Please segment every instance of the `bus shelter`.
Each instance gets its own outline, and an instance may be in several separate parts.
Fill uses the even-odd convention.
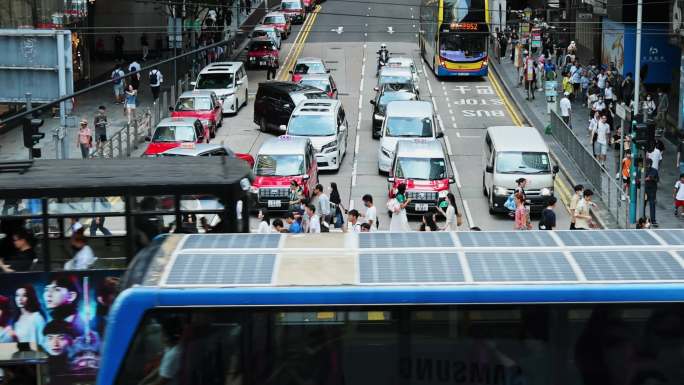
[[[135,253],[162,233],[248,232],[248,194],[251,172],[246,162],[238,159],[211,157],[164,158],[141,158],[77,160],[41,160],[0,164],[0,258],[11,268],[12,255],[16,252],[16,234],[29,236],[35,257],[30,263],[18,262],[16,271],[54,271],[63,269],[65,264],[73,255],[72,238],[80,231],[98,259],[91,268],[102,269],[125,268]]]

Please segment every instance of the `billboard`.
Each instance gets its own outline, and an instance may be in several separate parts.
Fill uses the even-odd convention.
[[[680,64],[680,49],[669,44],[668,30],[666,26],[654,26],[649,24],[642,27],[641,56],[641,72],[645,84],[668,84],[672,82],[672,73],[677,70]],[[614,63],[617,69],[623,76],[628,73],[635,74],[636,38],[636,28],[604,18],[603,22],[602,51],[602,63]]]
[[[10,52],[18,54],[6,55],[0,55],[0,103],[24,103],[26,99],[25,93],[31,93],[32,103],[45,103],[57,99],[61,96],[73,93],[73,71],[71,33],[66,30],[0,29],[0,52]],[[60,93],[60,84],[63,88]]]
[[[34,343],[49,356],[47,362],[51,383],[55,384],[93,381],[99,367],[100,351],[109,309],[116,295],[122,270],[91,270],[85,271],[47,273],[43,272],[4,274],[0,286],[0,320],[0,331],[0,343],[12,343],[19,342]]]

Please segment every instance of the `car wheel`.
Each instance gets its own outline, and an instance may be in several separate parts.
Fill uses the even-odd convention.
[[[233,115],[237,115],[238,113],[238,101],[236,96],[236,100],[233,105]]]
[[[260,121],[260,125],[259,125],[261,133],[262,132],[267,132],[266,120],[263,116]]]
[[[489,215],[495,215],[496,213],[496,212],[493,207],[493,198],[490,193],[489,197],[488,202]]]
[[[244,98],[242,105],[243,106],[247,106],[248,104],[248,91],[246,88]]]
[[[485,177],[483,174],[483,180],[482,184],[483,190],[483,195],[486,197],[488,197],[488,193],[485,182]]]

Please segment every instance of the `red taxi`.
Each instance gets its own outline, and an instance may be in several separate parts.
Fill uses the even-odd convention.
[[[270,26],[274,26],[278,30],[279,30],[283,39],[287,39],[290,33],[291,29],[291,25],[289,21],[285,15],[281,12],[270,12],[265,16],[263,21],[261,24]]]
[[[300,0],[281,0],[280,11],[294,24],[301,24],[305,21],[306,11]]]
[[[156,127],[152,136],[145,137],[145,140],[150,143],[142,156],[154,157],[159,156],[166,151],[179,146],[183,143],[201,143],[205,141],[205,130],[199,119],[195,118],[174,118],[172,117],[161,120]]]
[[[283,211],[290,210],[291,195],[290,186],[292,181],[296,181],[299,186],[303,189],[303,193],[306,197],[310,197],[316,184],[318,184],[318,172],[317,163],[313,146],[309,138],[299,137],[282,136],[277,138],[271,138],[264,142],[258,152],[254,167],[254,178],[250,192],[254,208],[264,207],[274,211]]]
[[[296,83],[300,81],[304,75],[313,74],[325,74],[331,72],[325,65],[322,59],[313,57],[302,57],[297,59],[297,60],[292,71],[290,71],[291,77],[291,81]]]
[[[270,56],[279,57],[279,52],[275,43],[269,37],[261,37],[251,41],[248,47],[247,58],[247,67],[252,68],[265,67],[268,63],[268,59]]]
[[[388,180],[389,198],[394,197],[397,187],[402,183],[406,184],[406,196],[412,200],[406,207],[407,213],[421,215],[432,210],[446,199],[449,189],[449,185],[456,181],[450,176],[448,158],[445,154],[442,144],[438,140],[432,139],[427,140],[421,139],[403,140],[397,143],[395,154]]]
[[[220,100],[213,91],[203,90],[195,90],[193,91],[187,91],[181,94],[171,116],[175,118],[183,117],[199,119],[204,127],[204,139],[208,142],[210,138],[214,138],[216,132],[221,125],[223,120],[222,107]]]
[[[314,0],[303,0],[302,2],[306,12],[310,12],[313,11],[314,7]]]

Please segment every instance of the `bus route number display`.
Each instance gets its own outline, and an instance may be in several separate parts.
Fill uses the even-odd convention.
[[[450,27],[452,30],[471,31],[477,31],[478,29],[478,24],[476,23],[467,22],[465,23],[451,23]]]

